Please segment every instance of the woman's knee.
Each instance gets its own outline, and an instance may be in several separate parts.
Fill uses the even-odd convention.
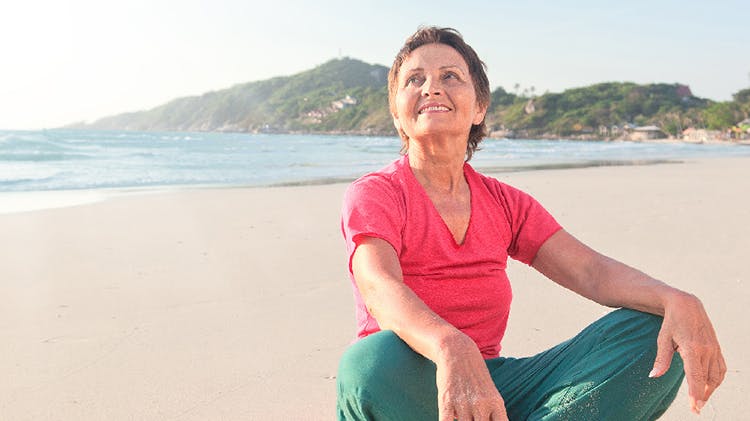
[[[392,331],[386,330],[378,332],[360,340],[349,347],[342,357],[339,366],[339,371],[337,376],[340,387],[352,388],[361,388],[372,391],[386,388],[397,383],[401,384],[406,376],[423,376],[425,369],[429,369],[431,362],[415,352]]]
[[[663,317],[634,310],[624,308],[613,311],[602,319],[607,336],[619,336],[629,341],[640,341],[642,345],[655,347],[657,338],[662,325]]]
[[[621,336],[621,342],[634,344],[635,348],[643,352],[635,353],[641,355],[642,363],[650,369],[654,362],[658,349],[657,341],[662,325],[663,317],[630,309],[620,309],[610,313],[614,321],[610,328],[613,333]],[[662,383],[679,385],[684,375],[683,363],[679,354],[675,352],[668,372],[661,376]]]
[[[339,419],[354,419],[358,420],[377,419],[424,419],[416,415],[405,415],[413,412],[429,413],[428,419],[433,419],[436,406],[435,367],[432,362],[415,352],[392,331],[382,331],[362,339],[351,346],[341,358],[337,379]]]

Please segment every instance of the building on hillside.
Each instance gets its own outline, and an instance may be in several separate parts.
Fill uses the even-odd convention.
[[[340,110],[346,108],[346,107],[355,105],[358,103],[357,99],[347,95],[345,98],[338,100],[332,102],[331,104],[333,108]]]
[[[743,140],[750,139],[750,117],[739,122],[731,129],[732,133],[731,134],[733,139],[739,140]]]
[[[698,129],[691,127],[686,129],[682,133],[682,140],[687,142],[700,143],[718,140],[721,139],[722,135],[721,131],[716,130]]]
[[[622,128],[616,124],[609,126],[604,125],[600,125],[598,130],[600,135],[604,137],[608,137],[613,138],[619,137],[622,133],[624,128]]]
[[[628,132],[626,136],[628,140],[637,141],[642,141],[658,139],[663,139],[667,137],[665,133],[658,127],[653,125],[651,126],[646,126],[636,127]]]
[[[529,99],[526,104],[524,108],[524,112],[527,114],[531,114],[535,112],[535,106],[534,101],[533,99]]]
[[[676,93],[683,101],[692,97],[693,97],[690,87],[686,85],[682,85],[678,84],[676,88]]]

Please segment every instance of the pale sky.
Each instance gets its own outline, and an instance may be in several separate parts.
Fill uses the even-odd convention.
[[[260,2],[244,0],[117,0],[28,0],[3,2],[0,6],[0,129],[36,129],[56,127],[78,121],[91,121],[108,115],[151,108],[173,99],[306,70],[341,55],[389,66],[405,38],[423,24],[455,27],[486,63],[492,89],[500,85],[511,92],[516,82],[524,88],[534,86],[538,94],[607,81],[687,83],[695,95],[716,100],[730,100],[731,94],[750,85],[750,2],[746,0],[620,1],[447,1],[413,2],[405,0],[341,1],[268,0]]]

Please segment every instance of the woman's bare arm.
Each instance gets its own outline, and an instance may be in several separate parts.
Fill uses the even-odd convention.
[[[441,420],[466,419],[482,419],[507,420],[503,401],[490,376],[480,352],[475,343],[467,336],[433,312],[403,281],[403,276],[397,255],[389,243],[379,238],[366,237],[361,241],[352,258],[352,267],[355,281],[369,312],[378,322],[381,329],[392,330],[415,351],[433,361],[437,367],[438,406]]]
[[[674,351],[678,351],[683,358],[692,410],[698,412],[723,380],[726,371],[726,367],[714,329],[699,299],[692,295],[672,287],[622,263],[596,252],[565,231],[560,230],[546,241],[539,250],[532,266],[557,283],[601,304],[613,307],[624,307],[665,316],[657,343],[659,349],[651,376],[658,377],[668,370]]]

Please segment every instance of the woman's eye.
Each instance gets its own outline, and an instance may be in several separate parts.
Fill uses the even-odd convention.
[[[416,76],[416,75],[408,78],[406,82],[406,85],[414,85],[418,86],[422,84],[423,78],[420,76]]]
[[[443,79],[459,79],[457,74],[456,74],[452,72],[448,72],[443,75]]]

